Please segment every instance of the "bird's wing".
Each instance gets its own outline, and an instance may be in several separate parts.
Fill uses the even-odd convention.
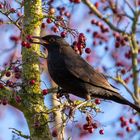
[[[105,76],[101,73],[100,73],[97,71],[85,61],[85,60],[75,53],[74,55],[71,51],[70,49],[67,55],[65,55],[65,60],[64,58],[65,64],[65,65],[68,71],[73,75],[79,79],[92,85],[106,89],[114,92],[118,93],[116,89],[112,87],[110,83],[107,80]],[[65,52],[66,54],[66,51]]]

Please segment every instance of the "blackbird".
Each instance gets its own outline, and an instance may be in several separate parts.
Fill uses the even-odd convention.
[[[48,51],[48,58],[47,56],[48,62],[48,68],[51,78],[67,93],[71,93],[82,98],[86,98],[89,96],[92,98],[100,98],[104,99],[111,100],[118,103],[130,106],[138,112],[140,112],[140,107],[132,103],[119,94],[119,93],[107,80],[105,76],[101,73],[100,73],[87,63],[81,56],[76,53],[75,52],[65,40],[65,39],[59,36],[55,35],[46,35],[48,36],[40,37],[34,36],[31,38],[38,39],[39,39],[39,42],[33,41],[31,42],[43,45]]]

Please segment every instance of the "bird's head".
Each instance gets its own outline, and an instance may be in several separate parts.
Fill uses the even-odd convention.
[[[61,37],[57,35],[47,35],[43,37],[33,36],[32,37],[33,39],[37,39],[38,41],[37,42],[33,40],[32,39],[31,43],[41,44],[42,45],[49,51],[58,49],[63,46],[67,44],[67,42]]]

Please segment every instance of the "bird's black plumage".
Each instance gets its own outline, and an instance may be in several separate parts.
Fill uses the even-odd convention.
[[[99,98],[111,100],[119,103],[131,106],[133,108],[139,112],[140,112],[140,108],[136,105],[130,102],[120,95],[116,89],[108,82],[104,75],[100,73],[97,71],[92,67],[79,55],[75,53],[75,52],[66,41],[62,38],[58,36],[54,35],[48,35],[39,39],[43,40],[42,45],[47,48],[48,52],[48,68],[51,78],[61,87],[66,91],[80,97],[85,98],[88,94],[92,97],[97,97]],[[33,38],[37,38],[39,37],[35,37]]]

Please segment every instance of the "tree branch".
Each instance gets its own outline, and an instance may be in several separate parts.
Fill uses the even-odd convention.
[[[120,33],[126,34],[125,30],[122,30],[118,28],[115,26],[113,26],[115,25],[111,23],[108,18],[103,17],[102,13],[100,13],[100,11],[88,0],[82,0],[83,2],[83,4],[84,2],[86,6],[87,5],[90,9],[93,13],[94,11],[94,13],[98,18],[102,20],[113,30]]]

